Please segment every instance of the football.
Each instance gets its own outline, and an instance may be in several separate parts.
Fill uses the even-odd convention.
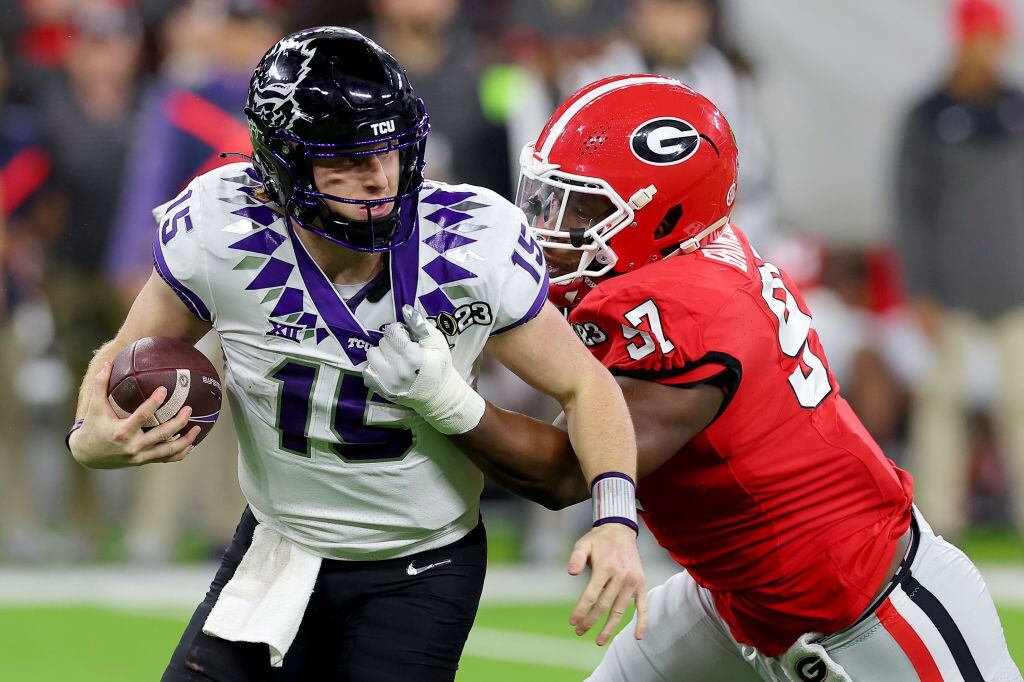
[[[210,361],[192,345],[182,341],[165,337],[145,337],[126,348],[114,359],[108,386],[108,401],[118,417],[125,418],[135,411],[160,385],[167,389],[167,397],[152,419],[143,426],[144,430],[154,427],[174,417],[183,406],[192,406],[192,414],[188,423],[177,435],[182,435],[198,424],[201,430],[194,444],[198,445],[211,430],[219,414],[222,398],[222,389],[218,373]]]

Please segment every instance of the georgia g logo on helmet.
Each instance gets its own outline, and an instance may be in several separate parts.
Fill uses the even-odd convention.
[[[635,129],[630,137],[630,147],[634,155],[646,163],[654,165],[672,165],[687,160],[696,153],[700,143],[699,134],[691,124],[681,119],[669,117],[660,117],[646,122]]]

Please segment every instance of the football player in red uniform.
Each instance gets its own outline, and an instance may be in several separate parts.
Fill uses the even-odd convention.
[[[1020,680],[987,587],[968,557],[933,532],[912,504],[912,477],[887,459],[839,393],[805,302],[789,277],[758,254],[729,216],[737,191],[737,148],[727,121],[711,102],[673,79],[638,74],[600,80],[574,94],[555,112],[535,142],[524,149],[518,203],[547,257],[553,293],[586,346],[617,376],[630,407],[639,447],[637,505],[650,531],[685,570],[650,592],[649,632],[641,641],[629,627],[615,640],[591,680],[975,680]],[[563,430],[489,405],[478,426],[453,438],[480,467],[511,490],[555,509],[575,503],[591,495]],[[393,329],[369,364],[396,363],[426,371],[445,360],[439,331],[411,313],[406,328]],[[601,499],[614,506],[616,480],[608,480]],[[574,625],[591,623],[585,607],[574,613]]]

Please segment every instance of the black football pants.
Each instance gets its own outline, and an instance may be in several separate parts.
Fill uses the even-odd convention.
[[[280,668],[271,668],[266,644],[230,642],[204,634],[202,628],[224,585],[228,582],[250,544],[257,521],[247,508],[208,592],[191,619],[162,678],[164,682],[216,680],[222,682],[292,681],[383,682],[428,682],[453,680],[464,645],[475,617],[484,580],[486,560],[486,537],[482,522],[465,537],[448,546],[396,559],[377,561],[344,562],[325,559],[300,628]],[[408,567],[421,568],[431,564],[439,565],[411,576]]]

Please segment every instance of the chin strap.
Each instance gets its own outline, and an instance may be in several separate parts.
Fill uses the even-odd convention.
[[[678,250],[669,255],[686,254],[700,248],[702,240],[708,236],[726,225],[730,220],[731,216],[727,215],[706,228],[693,237],[682,242],[677,249]]]

